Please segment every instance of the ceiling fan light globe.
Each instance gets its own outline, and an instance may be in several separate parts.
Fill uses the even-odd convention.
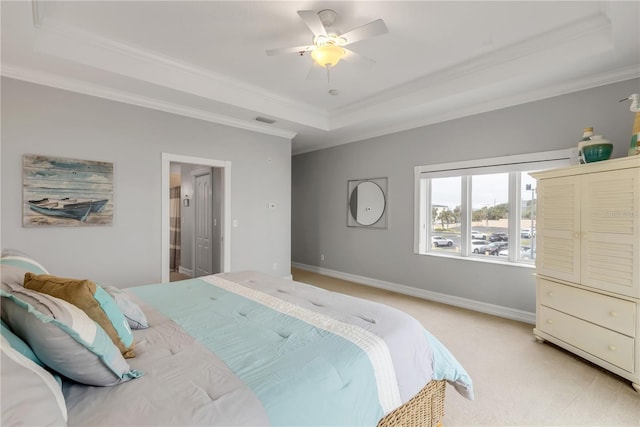
[[[330,37],[329,36],[319,35],[320,36],[315,36],[313,42],[315,45],[320,46],[326,44],[330,39]]]
[[[342,47],[331,44],[326,44],[328,45],[319,46],[311,52],[311,56],[314,61],[319,65],[325,67],[332,67],[336,65],[344,56],[346,52]]]

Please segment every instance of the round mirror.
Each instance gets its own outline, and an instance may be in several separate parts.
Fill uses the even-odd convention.
[[[383,191],[376,183],[366,181],[358,184],[351,192],[349,204],[350,211],[352,216],[358,224],[368,226],[374,224],[380,219],[384,212],[385,206],[385,199]]]

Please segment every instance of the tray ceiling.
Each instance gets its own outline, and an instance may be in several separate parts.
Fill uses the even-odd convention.
[[[95,1],[85,2],[2,2],[2,75],[290,138],[294,154],[408,129],[640,76],[640,2],[557,1],[443,2],[434,1],[390,2],[211,1],[207,2],[162,1]],[[313,35],[295,11],[318,10],[330,8],[338,13],[332,29],[341,33],[382,18],[389,33],[349,45],[350,49],[375,61],[372,68],[360,68],[343,61],[317,79],[306,79],[312,62],[309,55],[266,56],[267,49],[310,44]],[[258,116],[274,123],[255,120]]]

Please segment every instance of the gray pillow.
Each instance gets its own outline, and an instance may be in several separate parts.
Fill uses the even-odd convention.
[[[10,327],[12,331],[26,342],[42,362],[60,374],[80,383],[98,386],[112,386],[142,376],[140,372],[131,369],[117,348],[103,329],[86,315],[82,310],[63,300],[18,286],[2,283],[0,294],[2,298],[1,318]]]
[[[2,405],[0,424],[4,426],[14,426],[18,425],[33,426],[67,426],[67,411],[64,398],[61,389],[56,381],[50,373],[29,359],[12,347],[9,341],[2,336],[1,343],[0,375],[2,379],[0,386],[0,398]]]

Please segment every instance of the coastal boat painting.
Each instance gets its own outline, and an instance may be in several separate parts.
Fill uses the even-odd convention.
[[[35,155],[23,155],[23,227],[109,225],[113,223],[113,163]]]

